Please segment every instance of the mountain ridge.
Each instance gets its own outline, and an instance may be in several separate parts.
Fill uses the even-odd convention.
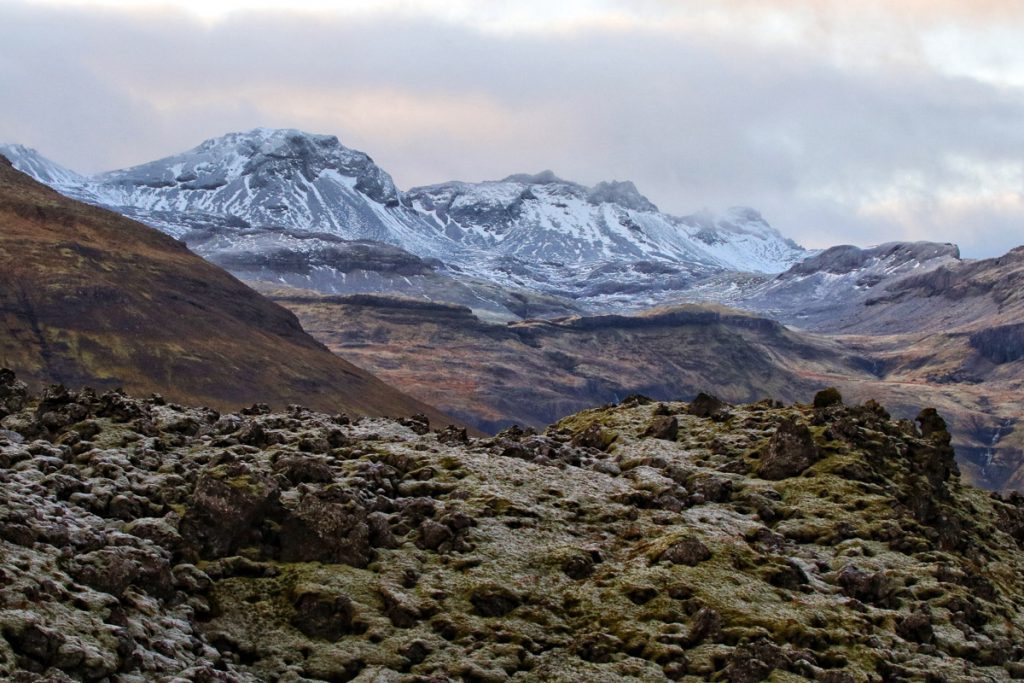
[[[181,154],[88,178],[60,171],[59,166],[22,147],[1,147],[13,155],[15,164],[77,199],[106,206],[182,239],[215,231],[223,241],[246,242],[233,234],[245,230],[322,232],[347,240],[371,240],[399,247],[418,257],[436,259],[446,267],[442,276],[500,315],[513,315],[484,290],[495,287],[505,290],[500,299],[522,289],[562,298],[567,311],[576,300],[583,306],[639,305],[631,292],[607,293],[616,278],[607,271],[653,263],[676,272],[668,287],[685,287],[690,280],[723,270],[782,271],[809,253],[785,238],[752,209],[735,209],[719,217],[701,213],[681,218],[662,213],[628,181],[606,181],[590,187],[559,179],[551,172],[511,175],[504,180],[475,183],[452,182],[400,191],[368,155],[345,147],[333,136],[312,135],[291,129],[257,129],[210,139]],[[328,294],[344,292],[348,281],[341,272],[320,266],[318,282],[305,283]],[[317,251],[293,242],[293,261],[316,261]],[[444,292],[447,286],[416,282],[406,293],[421,291],[428,297]],[[640,289],[657,290],[664,287],[656,276],[642,275]],[[189,243],[203,256],[216,261],[216,246]]]
[[[235,408],[245,403],[264,402],[279,406],[304,401],[324,409],[381,415],[425,413],[442,422],[442,414],[388,386],[369,373],[331,354],[322,344],[304,332],[295,315],[264,298],[226,272],[191,253],[181,241],[110,211],[71,200],[17,170],[0,156],[0,319],[6,334],[0,339],[0,364],[14,368],[36,390],[49,383],[88,384],[101,391],[121,387],[137,393],[162,393],[172,400],[202,402],[216,408]]]

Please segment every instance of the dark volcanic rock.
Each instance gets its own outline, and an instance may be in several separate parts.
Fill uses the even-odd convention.
[[[352,492],[332,486],[315,493],[305,493],[296,508],[288,510],[281,525],[281,559],[286,562],[318,562],[347,564],[356,567],[365,567],[371,559],[370,534],[366,510]]]
[[[330,594],[315,590],[301,590],[294,598],[293,606],[296,611],[291,623],[304,634],[313,638],[335,641],[353,631],[354,608],[352,602],[347,596]]]
[[[820,459],[820,455],[809,429],[806,425],[788,418],[780,424],[761,455],[761,463],[758,469],[758,475],[765,479],[778,480],[796,476]]]
[[[643,435],[647,437],[671,441],[675,441],[678,434],[678,419],[674,416],[655,416],[648,425],[644,431]]]
[[[277,501],[279,494],[277,484],[271,479],[242,464],[229,464],[210,468],[200,474],[187,511],[182,520],[181,533],[186,543],[202,557],[212,558],[223,557],[254,540],[254,534],[258,533],[258,523]]]
[[[727,408],[727,404],[708,394],[704,393],[700,393],[694,400],[690,402],[687,412],[691,415],[699,417],[712,418],[723,416]]]
[[[0,368],[0,418],[19,411],[23,408],[27,400],[28,395],[27,384],[17,379],[12,371],[6,368]]]
[[[498,439],[446,443],[389,419],[340,420],[304,409],[217,416],[208,411],[119,395],[126,410],[145,416],[123,423],[93,395],[55,387],[4,419],[0,441],[0,680],[184,680],[250,683],[266,680],[782,680],[1001,680],[1024,671],[1023,628],[1019,615],[1022,509],[1020,496],[993,496],[959,483],[942,418],[925,410],[920,427],[893,421],[877,406],[735,405],[723,422],[679,417],[676,440],[655,442],[642,436],[655,410],[663,418],[677,406],[608,406],[567,418],[540,435],[511,429]],[[747,462],[768,431],[790,422],[781,432],[811,421],[829,443],[813,476],[767,480],[751,476]],[[570,441],[583,430],[617,435],[609,453]],[[267,442],[263,448],[239,442],[235,435],[257,423]],[[73,414],[83,418],[53,431],[42,423],[59,425]],[[496,451],[521,448],[515,458]]]
[[[659,559],[668,561],[673,564],[692,566],[696,565],[711,558],[711,552],[704,543],[694,538],[684,538],[675,542],[660,555]]]

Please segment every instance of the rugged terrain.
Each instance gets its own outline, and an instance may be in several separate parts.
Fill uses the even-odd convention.
[[[112,212],[73,201],[19,173],[0,156],[0,329],[0,363],[14,368],[36,389],[52,381],[91,385],[101,389],[121,387],[140,394],[163,393],[170,398],[228,409],[257,401],[278,405],[301,402],[325,410],[341,410],[378,415],[426,412],[441,420],[440,414],[336,356],[303,331],[293,314],[270,302],[216,266],[196,256],[177,240]]]
[[[893,421],[877,403],[846,407],[834,390],[818,394],[813,405],[786,406],[770,401],[732,407],[705,395],[688,404],[631,397],[618,406],[590,410],[562,420],[541,434],[513,430],[481,441],[449,428],[434,433],[425,420],[352,419],[294,408],[279,414],[258,408],[234,414],[53,386],[35,398],[9,372],[0,374],[0,675],[10,680],[339,681],[815,680],[824,682],[1005,680],[1024,677],[1024,555],[1024,502],[961,485],[943,420],[927,409],[915,421]]]
[[[935,340],[915,345],[903,337],[852,336],[834,337],[790,329],[768,319],[725,308],[687,305],[628,316],[612,315],[525,321],[496,326],[480,320],[465,308],[375,296],[330,297],[280,288],[264,292],[296,313],[305,328],[335,352],[423,400],[486,431],[514,424],[539,428],[564,414],[640,392],[658,399],[691,397],[705,390],[732,401],[751,401],[770,395],[788,401],[806,400],[821,388],[833,385],[859,400],[883,400],[898,417],[913,417],[922,403],[938,406],[947,417],[966,480],[993,489],[1018,488],[1024,482],[1017,470],[1024,457],[1015,429],[1021,417],[1020,398],[1024,385],[1013,373],[971,381],[956,373],[965,359],[974,357],[965,338]]]
[[[338,354],[404,388],[417,397],[480,428],[493,431],[515,424],[540,428],[563,415],[639,392],[659,398],[691,397],[708,388],[729,401],[747,402],[773,395],[788,401],[805,400],[823,386],[817,376],[827,372],[870,379],[871,362],[825,340],[789,331],[777,322],[729,309],[690,305],[632,315],[578,316],[495,325],[477,319],[468,308],[378,296],[325,297],[293,290],[265,290],[267,295],[297,313],[304,328]]]

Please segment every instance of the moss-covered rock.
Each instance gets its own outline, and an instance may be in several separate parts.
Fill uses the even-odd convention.
[[[690,412],[688,404],[633,400],[568,417],[541,435],[517,429],[484,441],[384,419],[345,420],[296,408],[280,414],[261,408],[227,415],[115,394],[109,399],[56,387],[1,420],[0,455],[0,679],[257,680],[733,681],[1008,680],[1023,672],[1024,498],[990,495],[960,484],[941,417],[925,410],[919,425],[892,421],[879,405],[783,406],[772,401]],[[651,438],[650,425],[676,421],[675,438]]]

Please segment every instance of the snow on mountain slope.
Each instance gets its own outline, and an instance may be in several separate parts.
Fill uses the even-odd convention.
[[[720,271],[781,272],[810,254],[777,232],[752,209],[735,209],[720,217],[704,213],[681,218],[664,214],[629,182],[604,182],[590,188],[558,178],[551,171],[479,183],[451,182],[402,192],[367,154],[344,147],[336,137],[283,129],[258,129],[207,140],[192,150],[134,167],[90,177],[75,174],[22,147],[6,146],[15,167],[75,198],[108,207],[182,239],[207,259],[228,264],[241,252],[250,263],[259,247],[273,245],[276,278],[290,283],[314,281],[332,294],[356,281],[364,292],[368,282],[395,283],[394,274],[375,271],[386,249],[367,261],[363,278],[324,261],[321,239],[268,238],[272,231],[294,236],[306,231],[339,239],[390,244],[414,256],[443,262],[435,271],[442,280],[423,291],[423,297],[445,296],[445,281],[469,286],[474,294],[493,286],[506,291],[500,297],[487,292],[488,301],[515,301],[530,293],[563,299],[564,308],[627,309],[658,303],[666,296]],[[293,267],[295,277],[286,277],[280,268]]]
[[[234,133],[210,140],[182,154],[96,177],[104,203],[162,213],[199,214],[234,217],[253,226],[326,232],[348,239],[372,240],[399,245],[423,255],[448,254],[442,242],[423,232],[420,216],[403,203],[403,197],[388,174],[378,167],[368,155],[342,146],[335,136],[313,135],[290,129],[258,129],[243,133]]]
[[[679,218],[663,214],[629,182],[605,182],[591,188],[557,178],[551,171],[533,175],[513,175],[501,181],[474,183],[453,182],[411,189],[407,195],[415,207],[432,218],[436,229],[454,241],[496,255],[563,264],[587,264],[630,261],[666,261],[724,269],[778,272],[807,256],[806,252],[773,229],[752,209],[736,209],[720,219],[708,215]]]
[[[907,278],[929,272],[960,261],[959,249],[953,244],[926,242],[895,242],[862,249],[851,245],[840,245],[815,254],[773,278],[763,277],[739,287],[728,284],[717,289],[708,282],[691,295],[716,300],[767,315],[777,320],[806,329],[827,332],[853,332],[870,328],[873,313],[868,304]]]
[[[95,184],[91,179],[68,169],[46,158],[34,149],[18,144],[0,144],[0,154],[12,162],[13,166],[38,181],[56,189],[66,195],[76,199],[94,203],[98,203]]]

